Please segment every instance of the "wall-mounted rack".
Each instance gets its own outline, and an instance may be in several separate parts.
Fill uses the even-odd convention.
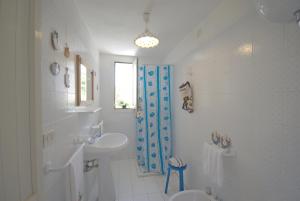
[[[212,131],[211,138],[213,143],[218,146],[224,149],[229,148],[231,145],[231,138],[227,136],[220,135],[217,131],[213,132]]]
[[[225,135],[221,135],[216,131],[211,133],[211,144],[213,144],[224,150],[223,155],[226,156],[234,156],[236,155],[236,151],[232,148],[232,142],[231,138]]]

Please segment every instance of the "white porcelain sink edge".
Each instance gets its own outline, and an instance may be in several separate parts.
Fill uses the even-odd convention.
[[[112,153],[121,150],[127,146],[128,144],[128,138],[125,134],[121,133],[104,133],[102,136],[97,139],[95,143],[91,144],[87,144],[86,148],[85,146],[87,152],[91,154],[95,154]]]

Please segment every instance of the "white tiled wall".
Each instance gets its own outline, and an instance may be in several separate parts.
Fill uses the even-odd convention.
[[[181,109],[181,100],[177,89],[174,93],[174,118],[175,152],[190,163],[190,182],[193,188],[204,188],[208,183],[202,174],[202,144],[209,139],[209,135],[212,131],[217,130],[232,137],[233,145],[237,150],[237,157],[233,159],[228,159],[224,161],[225,175],[224,186],[217,190],[221,198],[225,201],[258,201],[262,200],[283,201],[300,201],[300,174],[299,170],[300,162],[300,125],[300,29],[295,23],[279,24],[270,22],[258,15],[255,11],[254,5],[248,1],[241,1],[229,0],[221,3],[217,9],[219,13],[210,15],[200,26],[202,35],[197,37],[192,33],[171,53],[166,62],[175,60],[175,90],[184,80],[189,80],[193,85],[195,113],[189,114]],[[200,41],[205,34],[213,29],[218,30],[206,41]],[[251,47],[249,54],[238,52],[243,47]],[[222,29],[216,29],[217,25],[225,24],[229,21],[232,22]],[[216,15],[236,16],[230,19],[216,17]],[[182,59],[177,60],[172,55]],[[182,52],[189,52],[185,56]],[[243,13],[239,13],[242,9]]]
[[[136,57],[126,56],[111,55],[105,54],[100,54],[100,65],[101,81],[100,86],[101,96],[100,101],[103,108],[102,113],[104,124],[104,132],[120,132],[126,134],[129,140],[129,144],[127,148],[121,152],[113,156],[113,159],[126,159],[135,157],[135,110],[130,109],[126,110],[118,109],[114,109],[114,95],[115,91],[114,64],[116,62],[134,62],[135,58]]]
[[[42,120],[44,133],[52,129],[54,130],[54,141],[44,148],[43,155],[44,162],[51,161],[54,166],[61,166],[68,158],[73,150],[73,137],[79,134],[84,135],[89,134],[89,130],[90,126],[96,124],[100,119],[100,113],[90,114],[76,114],[67,112],[68,107],[75,106],[75,75],[74,68],[75,54],[80,54],[84,60],[86,60],[96,72],[96,82],[95,86],[99,85],[99,57],[96,49],[92,44],[92,40],[77,13],[73,0],[62,1],[56,0],[42,0],[41,20],[42,44],[41,50],[42,59],[41,63],[42,73],[41,77],[42,83]],[[44,176],[44,201],[65,201],[65,178],[62,171],[61,173],[52,173]],[[63,49],[56,51],[53,50],[50,43],[50,34],[52,30],[57,30],[63,46],[67,42],[71,52],[70,58],[65,58],[63,54]],[[50,73],[49,66],[54,61],[58,62],[61,67],[61,71],[58,76],[54,76]],[[69,89],[64,86],[64,79],[65,67],[68,67],[71,79],[71,86]],[[96,90],[94,104],[99,106],[99,91]]]

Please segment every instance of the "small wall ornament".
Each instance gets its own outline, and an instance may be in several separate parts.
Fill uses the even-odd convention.
[[[59,35],[57,31],[53,31],[52,33],[51,31],[51,44],[53,49],[55,50],[59,50],[60,48],[60,44]]]
[[[70,88],[70,76],[68,71],[69,71],[68,67],[65,68],[64,83],[66,88]]]
[[[70,52],[67,42],[65,45],[64,52],[64,56],[67,58],[69,58],[70,54]]]

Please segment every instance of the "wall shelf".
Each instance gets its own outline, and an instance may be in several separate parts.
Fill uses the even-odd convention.
[[[100,107],[92,107],[94,106],[87,107],[89,106],[85,107],[81,106],[83,107],[74,107],[69,109],[68,112],[69,113],[95,113],[100,111],[101,110],[103,109]]]

